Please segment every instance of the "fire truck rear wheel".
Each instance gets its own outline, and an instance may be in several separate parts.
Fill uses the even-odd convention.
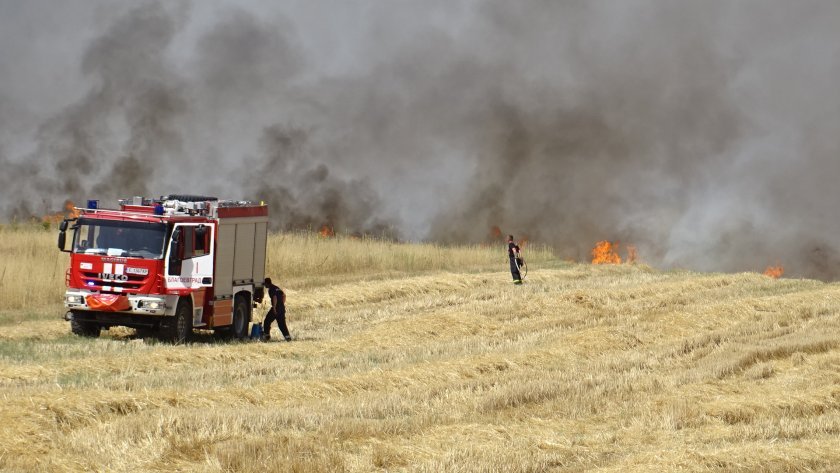
[[[238,295],[235,300],[232,324],[230,331],[232,337],[236,339],[242,339],[247,338],[250,319],[250,312],[246,298]]]
[[[93,338],[99,337],[101,332],[101,328],[98,324],[94,322],[90,322],[80,321],[74,319],[70,321],[71,328],[71,332],[76,335]]]
[[[182,299],[178,303],[175,313],[167,325],[161,326],[161,336],[167,341],[176,344],[181,344],[187,342],[192,332],[192,313],[190,302]]]

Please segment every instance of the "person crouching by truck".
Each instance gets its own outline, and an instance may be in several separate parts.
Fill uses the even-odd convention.
[[[513,235],[508,235],[508,251],[509,255],[510,269],[513,279],[514,284],[522,284],[522,280],[520,272],[521,257],[520,248],[514,241]]]
[[[266,341],[270,340],[271,323],[276,320],[278,326],[286,341],[292,340],[286,324],[285,315],[286,317],[285,305],[286,295],[279,287],[273,284],[270,278],[265,278],[264,285],[268,292],[271,308],[266,315],[263,325],[264,334],[262,339]]]

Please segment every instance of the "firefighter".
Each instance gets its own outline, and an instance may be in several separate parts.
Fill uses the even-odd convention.
[[[521,257],[520,252],[520,248],[514,241],[513,235],[508,235],[508,249],[510,268],[514,284],[522,284],[522,281],[520,271]]]
[[[286,295],[279,287],[273,284],[270,278],[265,278],[264,285],[268,291],[269,299],[271,303],[271,308],[266,315],[263,325],[264,335],[264,341],[270,340],[271,323],[276,320],[279,328],[287,342],[292,340],[286,324],[285,315],[286,315],[285,306]]]

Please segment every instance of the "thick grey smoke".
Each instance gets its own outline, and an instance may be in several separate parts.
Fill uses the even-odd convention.
[[[36,205],[46,202],[53,206],[61,196],[100,195],[107,197],[118,195],[142,195],[148,192],[147,183],[152,180],[156,167],[180,151],[180,140],[174,120],[186,107],[177,90],[183,86],[162,55],[178,29],[177,21],[154,3],[130,11],[118,19],[88,45],[80,59],[80,71],[90,85],[85,95],[48,118],[33,131],[36,149],[24,158],[24,164],[16,163],[5,177],[4,203],[13,203],[13,209],[29,210],[30,201]]]
[[[60,207],[62,200],[189,191],[268,201],[278,228],[316,228],[326,224],[347,232],[386,232],[407,238],[454,242],[485,241],[492,227],[554,245],[562,256],[585,260],[595,241],[607,239],[637,245],[641,259],[654,265],[712,270],[756,270],[780,262],[789,274],[834,279],[840,259],[835,210],[840,197],[835,181],[840,171],[840,94],[840,3],[824,1],[788,2],[547,1],[395,2],[264,2],[253,0],[233,7],[217,2],[75,5],[60,13],[71,23],[50,25],[52,2],[0,2],[0,149],[2,210],[8,215],[38,214]],[[57,83],[44,78],[60,72],[67,78]],[[22,34],[28,28],[40,32],[35,40]]]
[[[378,216],[380,201],[378,197],[370,188],[365,180],[346,180],[333,176],[327,166],[308,154],[308,134],[302,130],[273,125],[265,130],[261,142],[265,154],[253,165],[254,173],[247,182],[256,189],[256,194],[262,197],[270,207],[275,225],[281,228],[302,228],[314,230],[325,228],[332,232],[335,228],[344,229],[393,238],[395,232],[391,224]]]

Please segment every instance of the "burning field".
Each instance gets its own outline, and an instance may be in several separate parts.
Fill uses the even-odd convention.
[[[527,472],[555,471],[840,472],[840,255],[838,235],[840,93],[840,2],[732,1],[534,1],[324,2],[56,1],[3,2],[0,32],[0,471],[308,471]],[[73,337],[61,316],[67,256],[55,249],[55,225],[76,213],[72,200],[160,195],[170,192],[259,200],[269,206],[268,274],[287,291],[292,343],[227,343],[201,332],[190,345],[172,346],[117,328],[95,340]],[[511,230],[524,251],[525,285],[513,286],[504,242]],[[104,246],[88,256],[112,257]]]
[[[594,258],[601,264],[633,263],[636,248],[642,262],[661,268],[727,272],[761,271],[770,264],[768,275],[836,281],[840,278],[840,244],[835,213],[840,198],[838,149],[840,53],[840,2],[823,1],[794,9],[784,0],[675,2],[653,0],[544,2],[532,1],[339,2],[327,8],[319,2],[89,1],[76,3],[27,0],[0,16],[0,220],[23,220],[59,210],[64,199],[114,199],[184,191],[236,199],[258,198],[270,205],[273,231],[315,230],[328,240],[336,233],[385,236],[394,239],[476,245],[509,229],[553,246],[561,259],[588,260],[594,243],[610,238]]]
[[[758,273],[704,274],[685,271],[660,272],[642,264],[627,264],[627,246],[609,244],[623,264],[566,263],[532,243],[525,252],[531,267],[525,286],[510,285],[503,248],[398,244],[318,234],[275,234],[269,240],[269,271],[288,292],[289,323],[294,343],[223,343],[201,333],[191,345],[172,346],[136,338],[131,330],[115,330],[96,340],[74,338],[59,318],[64,256],[55,254],[53,231],[4,228],[0,233],[0,396],[0,471],[299,471],[638,471],[835,471],[840,461],[840,286],[811,280],[775,279]]]

